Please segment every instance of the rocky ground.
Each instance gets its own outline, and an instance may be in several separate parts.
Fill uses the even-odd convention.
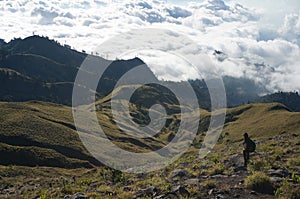
[[[109,168],[77,169],[67,169],[40,167],[0,166],[0,198],[39,198],[43,199],[48,198],[80,199],[91,198],[154,198],[158,199],[197,198],[242,198],[299,198],[300,191],[299,136],[291,134],[285,134],[269,139],[265,139],[257,140],[258,147],[256,152],[251,155],[251,161],[247,168],[243,167],[243,160],[240,143],[234,143],[225,147],[221,145],[217,146],[212,153],[204,159],[197,158],[197,150],[188,152],[179,160],[160,171],[144,174],[132,175],[134,174],[125,174]]]

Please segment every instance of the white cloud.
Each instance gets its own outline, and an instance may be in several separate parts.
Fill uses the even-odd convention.
[[[290,14],[285,17],[284,24],[279,31],[279,34],[284,38],[295,43],[299,43],[297,44],[300,45],[300,11],[299,14]]]
[[[122,1],[102,0],[45,1],[39,0],[23,0],[9,1],[0,1],[1,30],[0,36],[7,41],[15,37],[24,37],[29,36],[33,33],[42,35],[46,35],[63,43],[67,43],[79,50],[93,51],[99,44],[113,36],[130,30],[148,27],[165,28],[172,30],[166,33],[165,41],[159,40],[155,41],[158,49],[164,49],[174,53],[179,53],[191,57],[206,54],[217,67],[217,73],[239,77],[248,77],[265,84],[271,89],[294,90],[300,90],[299,70],[300,56],[300,19],[299,15],[300,6],[297,0],[289,0],[289,4],[284,4],[285,0],[281,0],[276,4],[269,0],[265,1],[239,1],[238,5],[235,0],[224,2],[220,0],[208,0],[201,2],[191,2],[179,5],[171,4],[161,0],[126,0]],[[161,57],[154,56],[149,52],[140,54],[152,68],[155,73],[165,79],[180,79],[195,78],[195,73],[181,60],[165,54]],[[198,43],[198,47],[188,42],[176,41],[176,34],[185,35]],[[104,50],[99,49],[98,53],[105,57],[115,56],[116,49]],[[224,57],[221,59],[213,54],[215,49],[224,52]],[[275,10],[281,18],[285,18],[278,31],[278,18]],[[205,62],[207,68],[201,68],[203,72],[210,69],[210,63]],[[285,8],[291,12],[286,15]]]

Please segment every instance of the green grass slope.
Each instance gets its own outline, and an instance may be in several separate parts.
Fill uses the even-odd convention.
[[[75,127],[70,107],[44,102],[31,101],[23,103],[10,103],[4,102],[0,103],[0,144],[1,164],[7,165],[11,164],[32,166],[37,165],[65,167],[75,167],[97,165],[102,165],[92,157],[84,147],[80,140]],[[242,133],[247,132],[256,139],[267,139],[276,136],[288,133],[300,133],[300,113],[290,111],[283,105],[276,103],[270,104],[251,104],[229,109],[227,111],[226,122],[220,140],[220,145],[239,142],[242,140]],[[96,103],[97,114],[99,123],[109,139],[120,147],[130,151],[139,152],[146,152],[159,149],[163,147],[170,142],[176,133],[180,124],[180,116],[185,117],[178,113],[178,107],[169,104],[171,99],[166,97],[164,105],[171,110],[177,110],[167,116],[165,127],[157,134],[153,137],[149,138],[139,138],[128,135],[117,126],[113,118],[110,108],[110,96]],[[149,119],[147,108],[133,104],[131,106],[131,117],[136,118],[128,123],[120,123],[125,130],[139,133],[139,131],[133,124],[134,122],[143,123]],[[198,148],[200,147],[208,127],[211,113],[201,110],[201,119],[199,125],[199,131],[193,143],[193,148]],[[119,117],[125,117],[121,113]],[[194,123],[191,117],[190,122]]]
[[[1,126],[0,127],[1,158],[0,163],[7,165],[11,164],[32,166],[37,165],[68,167],[72,167],[85,166],[89,167],[93,164],[100,165],[94,158],[90,156],[81,143],[76,132],[73,124],[71,110],[69,107],[48,103],[37,102],[31,101],[32,102],[20,103],[0,103],[1,114],[0,119]]]
[[[248,132],[251,136],[259,138],[266,138],[286,133],[300,133],[300,112],[291,112],[288,108],[281,104],[277,103],[270,103],[268,104],[250,104],[234,108],[228,109],[227,112],[227,122],[223,131],[225,133],[227,133],[229,139],[236,141],[241,138],[241,136],[244,132]]]
[[[98,164],[85,149],[80,141],[74,126],[70,107],[49,103],[32,101],[24,103],[0,103],[0,164],[9,166],[0,166],[0,197],[19,198],[31,198],[35,197],[54,198],[62,198],[66,195],[81,192],[92,198],[136,198],[136,191],[152,185],[157,188],[159,194],[170,192],[171,188],[179,183],[189,191],[191,198],[205,198],[216,197],[220,191],[227,197],[232,198],[238,194],[242,198],[275,198],[275,194],[252,193],[251,188],[247,188],[255,179],[249,182],[258,171],[263,175],[273,175],[271,169],[283,169],[291,174],[296,173],[294,177],[280,178],[281,182],[272,182],[278,196],[285,198],[290,198],[291,193],[296,193],[300,166],[299,161],[300,113],[291,111],[279,103],[261,104],[250,104],[228,109],[225,126],[221,136],[217,144],[208,156],[203,159],[198,157],[199,148],[207,130],[211,113],[201,109],[201,118],[199,131],[191,148],[179,159],[165,168],[148,174],[137,175],[121,173],[106,167],[98,167],[90,169],[61,169],[65,168],[91,167]],[[111,115],[110,106],[110,95],[96,103],[99,122],[107,135],[114,143],[127,150],[138,152],[145,152],[159,148],[167,144],[171,138],[180,122],[180,116],[177,112],[169,116],[169,121],[163,131],[151,139],[142,139],[127,135],[117,127]],[[251,155],[251,160],[247,171],[236,171],[236,169],[243,165],[242,156],[242,140],[244,132],[248,132],[257,144],[257,151]],[[170,180],[170,176],[175,169],[183,169],[194,176],[189,181],[181,180]],[[147,109],[143,107],[138,108],[133,104],[131,110],[138,118],[137,122],[141,122]],[[131,124],[124,124],[125,128],[132,131],[136,130]],[[25,167],[23,166],[47,166],[45,167]],[[212,189],[217,190],[209,194]],[[121,92],[121,88],[115,92]],[[169,100],[167,95],[165,102]],[[149,91],[154,91],[146,87]],[[170,109],[170,104],[166,104]]]

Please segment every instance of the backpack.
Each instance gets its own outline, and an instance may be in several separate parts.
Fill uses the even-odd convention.
[[[256,148],[256,143],[252,140],[249,138],[247,139],[249,139],[247,143],[247,147],[249,151],[250,152],[254,152]]]

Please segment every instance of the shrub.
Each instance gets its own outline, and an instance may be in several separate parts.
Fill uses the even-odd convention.
[[[248,165],[248,169],[253,172],[258,171],[262,171],[269,166],[267,162],[264,160],[258,160],[256,161],[252,161],[252,163]]]
[[[287,166],[294,167],[299,167],[300,165],[300,158],[291,158],[289,159],[287,164],[289,165]]]
[[[124,172],[123,174],[122,172],[118,170],[112,169],[111,178],[111,180],[114,185],[118,183],[122,183],[125,182],[126,179],[125,178]]]
[[[271,179],[265,174],[261,172],[255,172],[255,173],[251,175],[246,178],[245,183],[246,187],[253,190],[261,193],[265,193],[272,194],[274,193],[274,189],[272,183],[271,184]]]
[[[300,188],[296,188],[298,189],[293,190],[291,194],[291,197],[289,198],[294,199],[299,199],[300,197]]]
[[[287,199],[285,198],[292,199],[299,199],[300,197],[300,188],[298,187],[296,187],[290,182],[286,179],[282,184],[282,186],[277,189],[275,193],[275,196],[279,198],[282,198]]]
[[[118,199],[130,199],[134,198],[134,195],[130,192],[122,192],[124,193],[120,193],[118,196]]]
[[[80,180],[79,184],[80,182],[80,186],[90,186],[92,182],[92,180],[90,179],[82,179],[84,180]]]
[[[208,170],[208,172],[210,175],[214,175],[223,174],[225,169],[224,165],[218,164],[214,165],[213,167]]]
[[[292,176],[291,177],[293,181],[299,184],[300,184],[300,176],[295,174],[295,172],[292,172]]]
[[[201,185],[202,186],[206,188],[207,188],[211,189],[216,188],[217,184],[216,185],[216,181],[212,180],[209,180],[202,182]]]
[[[211,161],[215,164],[221,163],[220,162],[220,155],[218,154],[216,155],[212,157],[211,156]]]

